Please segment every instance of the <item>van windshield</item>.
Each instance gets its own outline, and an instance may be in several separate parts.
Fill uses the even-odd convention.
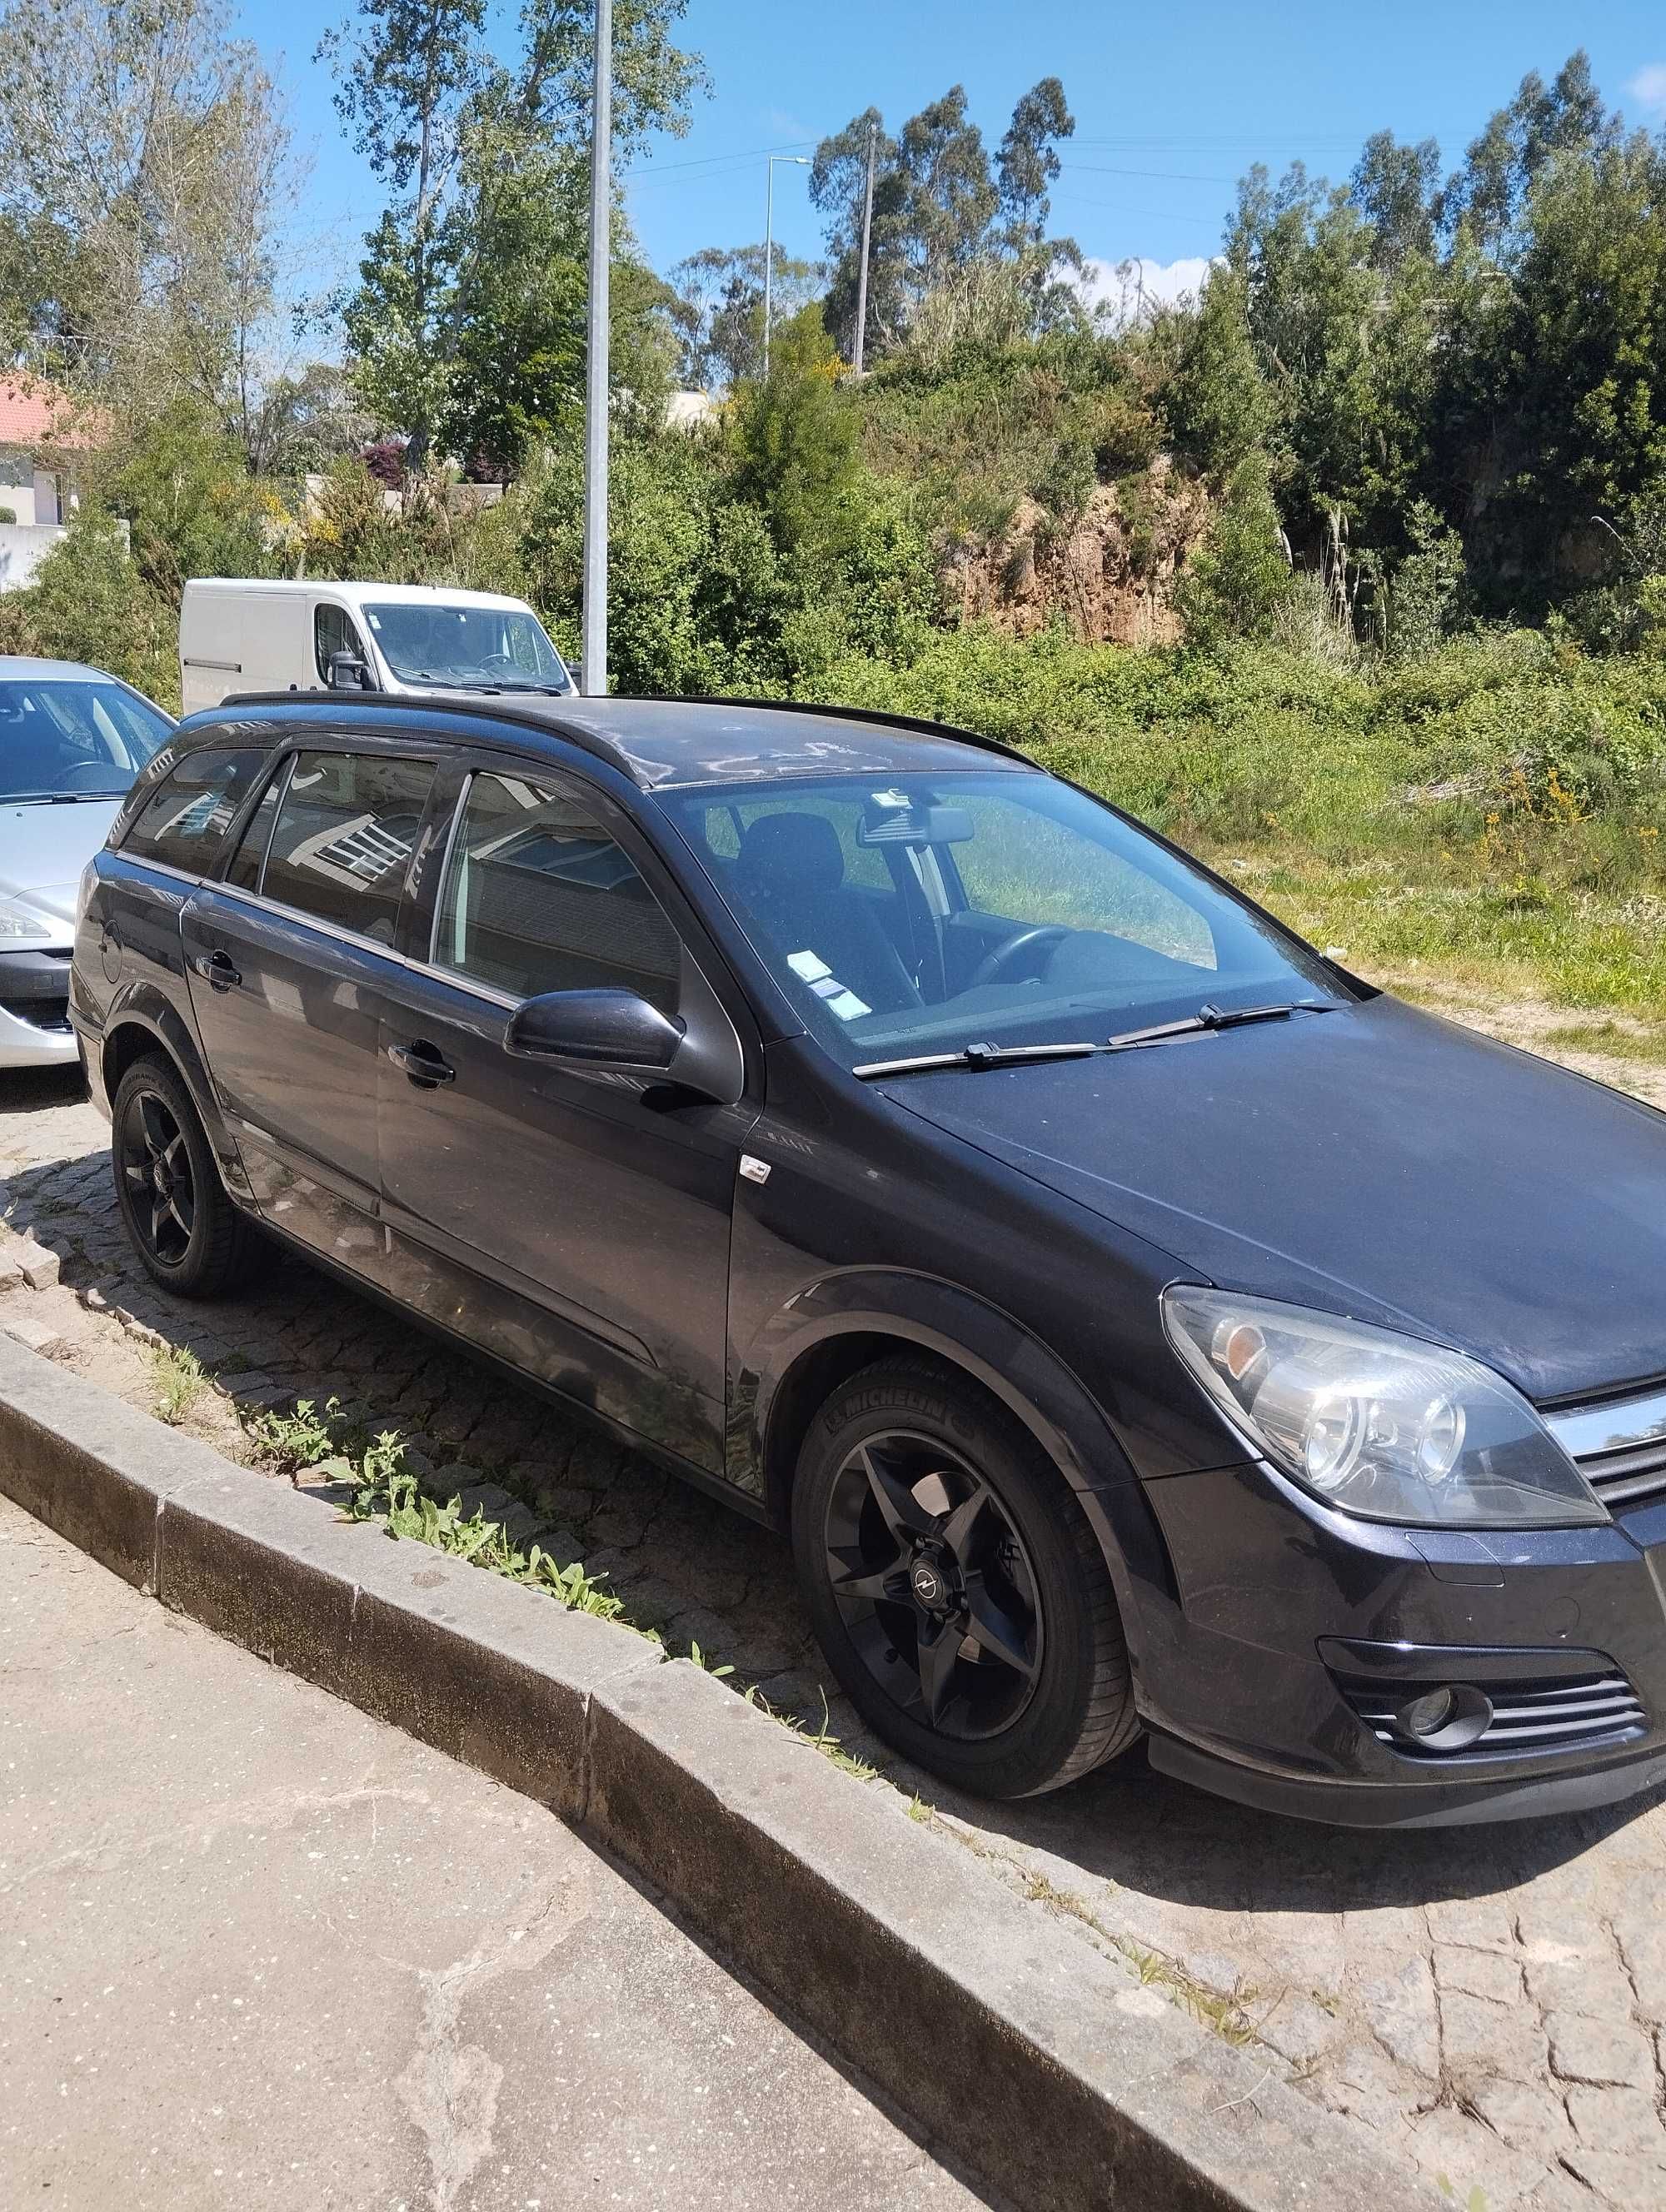
[[[531,611],[436,603],[366,605],[363,612],[379,647],[397,679],[403,683],[453,688],[548,687],[562,692],[573,688],[560,655]]]
[[[1327,963],[1276,923],[1106,806],[1042,773],[976,773],[700,787],[661,795],[759,954],[812,1032],[848,1067],[982,1042],[1026,1047],[1091,1038],[1195,1015],[1204,1004],[1225,1015],[1250,1007],[1346,1004],[1347,995]]]

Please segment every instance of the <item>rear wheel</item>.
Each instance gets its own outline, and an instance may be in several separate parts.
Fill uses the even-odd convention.
[[[872,1366],[844,1386],[818,1414],[802,1452],[793,1497],[793,1534],[797,1566],[823,1648],[842,1685],[873,1730],[921,1765],[956,1785],[992,1797],[1017,1797],[1060,1787],[1126,1747],[1137,1734],[1126,1646],[1104,1559],[1073,1500],[1025,1435],[974,1387],[945,1370],[901,1358]]]
[[[112,1103],[112,1158],[118,1202],[128,1235],[146,1269],[160,1285],[182,1297],[211,1297],[232,1289],[246,1271],[256,1232],[225,1193],[213,1152],[187,1090],[170,1061],[149,1054],[137,1060],[123,1075]]]

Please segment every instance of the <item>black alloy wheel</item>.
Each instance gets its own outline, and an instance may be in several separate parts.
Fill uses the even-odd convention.
[[[1045,1634],[1035,1573],[1016,1528],[988,1482],[964,1458],[933,1437],[899,1429],[859,1442],[842,1463],[831,1487],[824,1522],[827,1577],[850,1642],[881,1691],[904,1714],[951,1739],[970,1741],[994,1736],[1018,1718],[1034,1692]]]
[[[123,1076],[112,1103],[112,1162],[118,1204],[130,1238],[149,1273],[167,1288],[182,1296],[210,1297],[224,1292],[244,1273],[256,1237],[251,1224],[231,1203],[191,1096],[171,1062],[149,1054],[134,1061]]]
[[[971,1381],[945,1367],[902,1357],[873,1365],[845,1383],[815,1419],[801,1453],[793,1497],[792,1530],[797,1567],[821,1645],[841,1685],[873,1730],[933,1775],[986,1796],[1017,1797],[1061,1786],[1124,1749],[1138,1735],[1128,1656],[1107,1562],[1067,1486],[1018,1424]]]
[[[146,1255],[164,1268],[177,1269],[187,1255],[196,1221],[196,1188],[185,1136],[168,1102],[155,1089],[137,1091],[120,1135],[120,1170],[127,1189],[129,1211]]]

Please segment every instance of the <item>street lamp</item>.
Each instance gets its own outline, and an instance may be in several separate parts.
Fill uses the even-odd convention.
[[[769,360],[772,295],[773,241],[773,170],[777,162],[798,166],[811,166],[810,157],[772,155],[768,157],[768,179],[763,317],[763,375],[768,380]]]

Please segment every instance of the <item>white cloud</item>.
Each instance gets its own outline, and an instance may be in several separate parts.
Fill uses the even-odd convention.
[[[1627,82],[1626,90],[1645,112],[1652,116],[1666,116],[1666,63],[1652,63],[1641,67]]]
[[[1142,257],[1134,257],[1114,264],[1105,260],[1086,260],[1079,283],[1084,299],[1115,328],[1125,327],[1160,306],[1174,304],[1200,292],[1213,263],[1207,257],[1183,258],[1166,264]]]

